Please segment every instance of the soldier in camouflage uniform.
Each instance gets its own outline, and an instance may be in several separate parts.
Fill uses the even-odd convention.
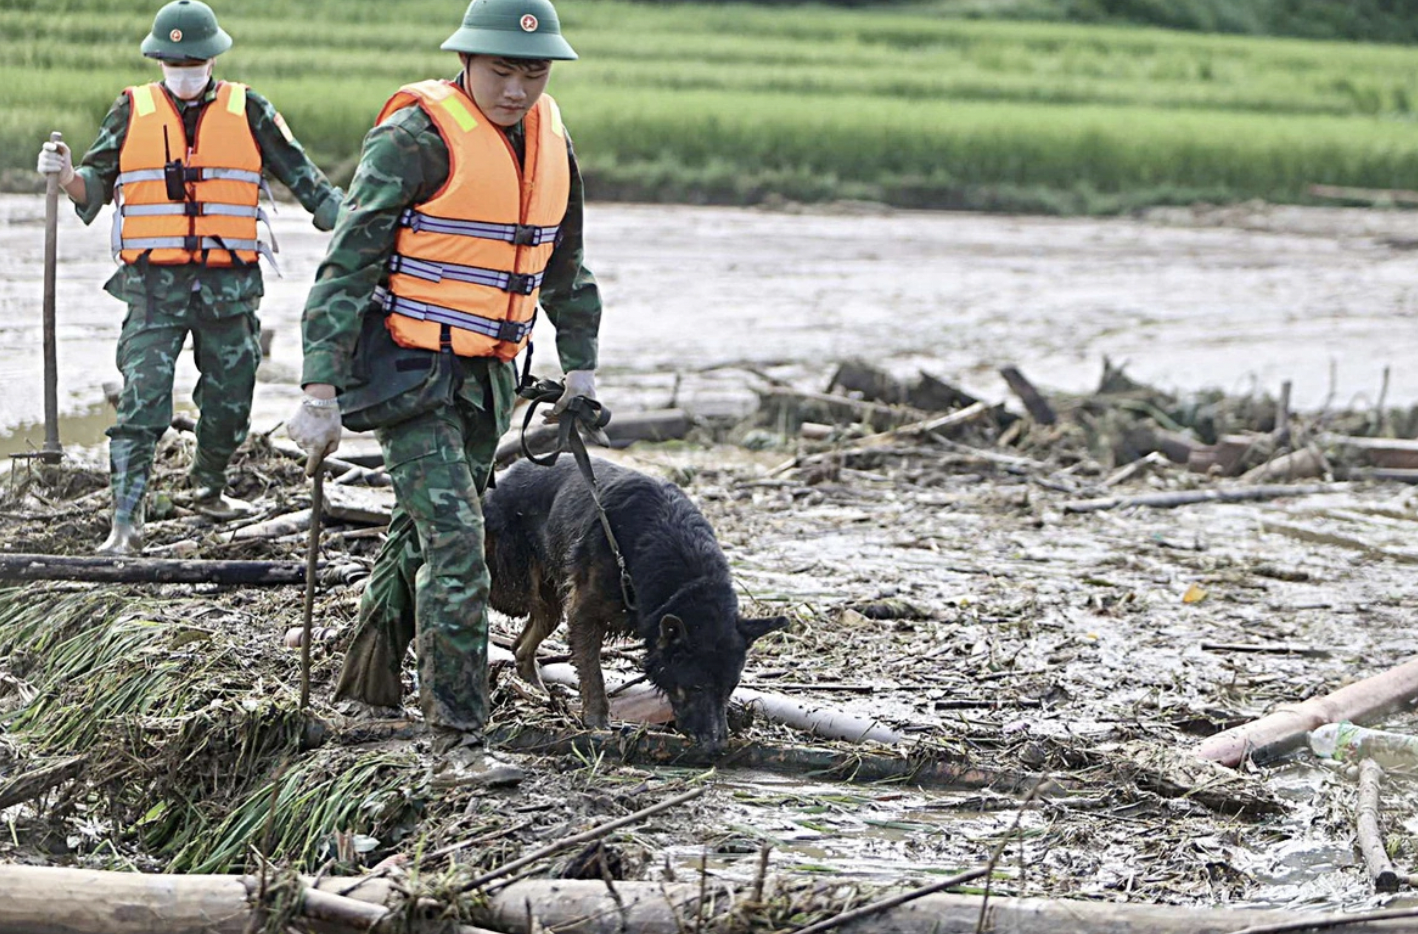
[[[491,476],[497,442],[509,426],[517,382],[515,362],[491,356],[463,356],[395,347],[385,340],[385,356],[423,354],[452,360],[455,391],[450,401],[376,429],[398,503],[360,607],[358,623],[335,696],[375,707],[400,706],[401,664],[412,643],[418,659],[420,706],[433,735],[435,784],[511,784],[521,779],[520,769],[485,752],[482,739],[488,716],[486,608],[490,578],[484,561],[481,498]],[[314,461],[339,445],[341,413],[373,318],[378,336],[385,318],[374,297],[388,285],[390,260],[405,210],[428,201],[450,181],[450,149],[431,118],[419,105],[396,110],[368,133],[343,212],[305,307],[303,383],[307,396],[286,426]],[[460,29],[441,47],[463,53],[458,84],[480,111],[505,137],[519,161],[527,160],[523,117],[541,96],[552,59],[574,59],[548,0],[474,0]],[[577,395],[593,398],[601,301],[595,279],[583,263],[583,189],[568,135],[569,195],[540,291],[540,306],[553,323],[567,390],[553,410],[558,413]],[[460,165],[461,172],[477,173],[478,165]]]
[[[199,408],[196,451],[189,475],[195,507],[219,518],[231,517],[234,504],[224,497],[226,466],[247,434],[256,373],[260,359],[257,311],[264,286],[257,262],[220,267],[194,262],[162,264],[141,261],[123,263],[105,285],[106,292],[129,305],[118,343],[117,364],[124,377],[115,425],[109,429],[113,528],[99,552],[128,554],[140,551],[145,496],[156,445],[171,419],[175,363],[190,331],[200,376],[192,396]],[[162,91],[176,107],[190,140],[195,139],[198,119],[217,96],[218,83],[211,79],[211,59],[232,45],[210,9],[198,0],[177,0],[160,9],[141,51],[163,63],[165,80]],[[245,94],[245,115],[266,171],[280,180],[313,215],[317,229],[332,230],[343,195],[309,159],[269,100],[248,89]],[[47,143],[40,155],[39,171],[57,173],[83,222],[91,223],[114,196],[123,148],[129,131],[132,99],[125,91],[111,107],[94,142],[76,169],[66,145]]]

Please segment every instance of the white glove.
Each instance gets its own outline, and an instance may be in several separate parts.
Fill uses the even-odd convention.
[[[591,400],[596,400],[595,383],[595,376],[593,371],[583,370],[567,372],[565,376],[563,393],[553,407],[549,419],[559,416],[576,396],[583,396]]]
[[[313,476],[321,459],[337,450],[342,436],[342,428],[340,412],[335,400],[320,400],[308,395],[303,398],[295,414],[286,422],[287,435],[307,454],[306,476]]]
[[[45,142],[40,152],[37,161],[37,171],[43,174],[57,174],[60,186],[65,188],[74,178],[76,173],[73,166],[71,150],[68,145],[62,142]]]

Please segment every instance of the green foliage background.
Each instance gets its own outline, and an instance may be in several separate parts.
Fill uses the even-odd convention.
[[[1379,188],[1418,188],[1418,51],[1401,45],[1310,41],[1068,22],[1087,18],[1156,20],[1202,10],[1299,10],[1301,0],[937,0],[929,5],[841,7],[561,0],[563,27],[583,59],[556,65],[551,85],[573,134],[593,198],[754,204],[770,195],[803,200],[867,198],[908,206],[1063,212],[1117,211],[1148,204],[1248,199],[1305,201],[1310,183]],[[247,0],[239,6],[218,3],[218,14],[237,45],[218,62],[219,76],[247,81],[276,102],[313,156],[338,180],[350,176],[362,135],[387,96],[403,82],[453,73],[457,60],[436,48],[462,16],[459,0]],[[156,66],[136,53],[156,3],[131,0],[0,0],[0,165],[13,185],[34,186],[33,153],[51,128],[83,148],[121,87],[157,77]],[[1323,6],[1380,10],[1379,0]]]

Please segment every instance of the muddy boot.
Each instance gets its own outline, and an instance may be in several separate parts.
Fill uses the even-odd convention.
[[[141,524],[132,520],[114,519],[108,537],[97,549],[97,553],[102,555],[123,556],[138,555],[143,549],[143,540]]]
[[[434,740],[430,770],[430,784],[436,789],[449,789],[459,787],[507,787],[517,785],[525,776],[525,771],[519,766],[490,753],[483,744],[480,737],[440,731]]]
[[[219,522],[225,522],[250,516],[258,511],[256,507],[245,501],[224,495],[224,483],[202,482],[193,477],[192,482],[193,490],[191,500],[191,508],[200,514]]]

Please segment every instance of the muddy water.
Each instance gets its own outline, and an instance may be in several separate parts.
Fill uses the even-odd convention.
[[[676,372],[686,375],[678,400],[708,408],[749,404],[743,385],[713,379],[712,366],[737,361],[782,365],[784,375],[819,385],[831,360],[861,354],[905,373],[918,365],[996,398],[1007,395],[994,370],[1013,361],[1045,388],[1083,390],[1095,382],[1103,355],[1127,361],[1132,375],[1168,388],[1272,388],[1291,378],[1298,407],[1318,406],[1332,390],[1337,404],[1377,396],[1384,366],[1393,365],[1389,402],[1418,402],[1418,369],[1404,365],[1418,353],[1418,295],[1414,291],[1418,216],[1400,213],[1290,209],[1156,212],[1145,219],[1056,219],[841,209],[805,213],[600,204],[591,211],[587,247],[607,300],[601,353],[609,399],[626,405],[663,397]],[[109,213],[86,229],[67,208],[61,211],[58,286],[61,413],[92,419],[64,426],[68,444],[95,441],[106,418],[101,385],[117,377],[112,355],[124,308],[99,290],[112,268],[108,252]],[[0,437],[42,419],[41,321],[43,204],[38,196],[5,195],[0,204]],[[298,321],[305,293],[326,242],[298,206],[284,205],[275,222],[284,279],[268,274],[262,323],[275,332],[273,354],[258,391],[256,427],[274,425],[295,395],[299,361]],[[187,358],[177,380],[180,405],[196,374]],[[539,326],[544,363],[550,367],[551,330]]]

